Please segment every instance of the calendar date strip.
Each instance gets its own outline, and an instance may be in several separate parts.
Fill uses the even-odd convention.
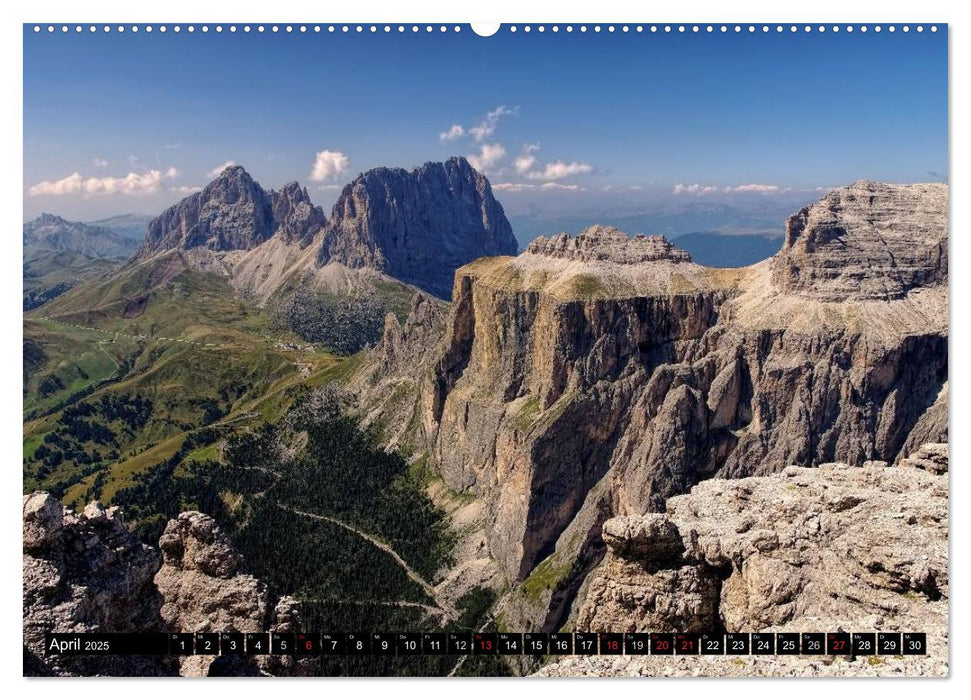
[[[890,656],[926,654],[926,634],[913,632],[745,633],[706,634],[676,633],[473,633],[456,632],[434,633],[405,632],[317,633],[46,633],[45,639],[46,654],[64,656],[103,655],[242,655],[343,656],[366,655],[406,656],[411,655],[518,655],[543,656],[572,655],[706,655]]]

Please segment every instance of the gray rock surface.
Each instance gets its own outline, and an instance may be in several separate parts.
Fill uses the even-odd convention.
[[[639,235],[631,237],[612,226],[590,226],[575,237],[562,233],[548,238],[541,236],[535,239],[527,246],[526,253],[530,254],[576,261],[605,261],[620,264],[634,264],[651,261],[666,260],[681,262],[691,262],[690,254],[669,243],[663,236],[651,236]]]
[[[929,443],[921,446],[915,451],[897,462],[900,467],[911,467],[925,470],[934,474],[946,474],[948,470],[948,445],[944,443]]]
[[[399,168],[377,168],[364,173],[344,188],[334,207],[320,254],[321,261],[337,261],[351,268],[371,267],[447,300],[451,295],[454,271],[461,266],[483,256],[514,255],[517,251],[517,243],[501,205],[494,199],[488,179],[472,167],[465,158],[452,158],[444,163],[427,163],[410,171]]]
[[[163,557],[163,563],[153,580],[163,600],[160,612],[164,629],[174,631],[219,632],[297,632],[300,628],[300,614],[298,601],[287,597],[273,601],[264,584],[253,576],[239,571],[244,561],[211,517],[200,512],[185,512],[169,522],[159,542]],[[278,675],[296,668],[292,657],[274,657],[251,658],[261,672]],[[180,660],[180,675],[208,675],[213,658],[196,656]]]
[[[407,340],[394,327],[358,376],[383,376],[384,386],[409,387],[393,407],[379,396],[361,394],[368,422],[384,424],[406,409],[409,427],[450,489],[483,499],[492,518],[488,545],[511,583],[521,582],[524,597],[539,589],[561,613],[528,617],[552,630],[564,623],[586,570],[585,565],[603,546],[599,526],[607,516],[662,511],[667,500],[705,479],[773,474],[790,465],[893,463],[923,442],[947,441],[947,266],[909,277],[902,297],[823,300],[779,280],[775,270],[800,242],[794,238],[777,258],[743,269],[711,269],[667,256],[633,263],[611,231],[601,256],[576,243],[543,241],[516,258],[492,258],[473,262],[457,271],[452,305],[444,326],[428,325],[426,337]],[[900,276],[881,265],[886,249],[865,219],[871,205],[853,187],[822,200],[842,201],[843,243],[855,249],[857,264],[879,278]],[[893,186],[909,236],[920,236],[913,247],[935,249],[942,233],[937,224],[946,200],[937,186]],[[394,367],[383,360],[389,353],[412,358]],[[575,259],[563,251],[586,250]]]
[[[774,265],[774,278],[782,290],[822,300],[837,301],[851,299],[898,299],[914,287],[947,283],[947,184],[898,185],[860,181],[848,187],[836,188],[818,202],[803,209],[787,220],[784,246]]]
[[[116,508],[105,509],[98,503],[90,504],[81,514],[65,511],[59,501],[48,493],[36,492],[23,497],[23,619],[25,675],[163,675],[174,672],[174,664],[168,660],[148,657],[103,658],[99,657],[48,657],[44,651],[44,634],[48,631],[79,632],[140,632],[160,630],[158,612],[162,599],[151,580],[159,565],[158,552],[141,544],[126,528],[122,516]]]
[[[748,661],[734,673],[732,659],[710,660],[633,659],[614,665],[594,661],[586,671],[581,663],[556,663],[547,673],[554,676],[596,673],[631,675],[821,675],[947,675],[948,545],[946,446],[927,445],[918,452],[945,464],[943,473],[908,465],[854,468],[834,464],[817,468],[788,467],[779,475],[732,480],[712,479],[695,486],[689,494],[669,499],[666,515],[626,516],[608,520],[603,527],[609,553],[596,572],[575,622],[576,630],[611,631],[652,630],[801,631],[907,631],[927,633],[929,655],[925,658],[896,657],[846,659],[842,662],[781,658]],[[673,541],[672,527],[685,545],[681,557],[658,560],[652,553],[651,541]]]
[[[288,183],[279,191],[271,191],[270,195],[273,220],[277,231],[285,243],[297,243],[302,247],[310,244],[318,233],[326,223],[326,218],[321,208],[313,205],[305,188],[294,181]]]
[[[288,183],[279,191],[266,191],[240,166],[231,166],[224,170],[200,192],[193,193],[162,213],[150,223],[140,256],[147,257],[166,250],[203,248],[214,251],[252,250],[276,234],[287,243],[307,246],[326,221],[322,210],[312,204],[306,191],[295,182]]]
[[[234,659],[207,656],[171,657],[48,657],[44,651],[44,632],[145,632],[256,631],[295,632],[301,629],[300,603],[291,597],[273,598],[261,581],[241,571],[242,559],[210,516],[190,511],[169,522],[159,544],[160,552],[143,544],[129,532],[117,507],[106,508],[97,502],[89,503],[80,514],[66,509],[49,493],[37,492],[23,496],[23,587],[24,675],[185,675],[207,675],[217,671],[219,675],[292,675],[304,673],[306,667],[289,657],[241,657]]]

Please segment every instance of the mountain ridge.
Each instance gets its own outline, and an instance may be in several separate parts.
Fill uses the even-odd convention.
[[[948,439],[938,406],[947,396],[947,268],[933,251],[946,248],[946,188],[864,185],[871,192],[861,201],[853,185],[817,204],[845,222],[844,245],[853,245],[858,257],[850,263],[824,245],[812,252],[792,241],[771,259],[746,268],[720,269],[664,258],[628,264],[594,252],[576,260],[541,250],[475,261],[456,271],[452,306],[445,321],[415,341],[421,319],[410,320],[376,349],[355,379],[365,422],[379,422],[395,444],[418,444],[450,489],[482,500],[493,517],[487,530],[488,547],[512,585],[522,585],[517,612],[505,616],[535,629],[559,629],[587,573],[603,553],[599,527],[608,516],[661,509],[667,499],[710,477],[735,478],[773,473],[790,464],[894,462],[909,446]],[[885,247],[867,228],[866,218],[842,207],[847,200],[864,211],[871,199],[889,211],[899,239],[916,236],[915,255],[902,260],[908,276],[898,277],[870,261],[885,261]],[[778,268],[791,269],[793,250],[800,250],[805,269],[828,269],[840,259],[838,285],[819,275],[805,283],[826,290],[822,299],[777,277]],[[887,276],[904,281],[883,297],[848,289],[842,279],[879,280]],[[799,235],[818,239],[831,218],[819,211]],[[535,590],[550,571],[563,571],[559,577]],[[916,221],[911,215],[915,195],[921,202]],[[408,345],[417,342],[435,350],[423,353]],[[582,247],[571,237],[558,245]],[[397,388],[397,401],[385,398]]]
[[[409,171],[402,168],[376,168],[363,173],[345,186],[328,219],[321,208],[312,204],[306,189],[293,181],[276,190],[264,190],[241,165],[228,167],[202,190],[191,194],[159,215],[150,225],[138,259],[146,259],[172,248],[189,254],[189,260],[234,278],[234,264],[242,258],[261,259],[258,267],[275,268],[272,277],[282,285],[285,278],[297,272],[320,278],[327,287],[328,274],[318,272],[334,263],[351,270],[367,269],[447,298],[454,269],[483,255],[515,253],[516,243],[500,204],[493,198],[489,181],[463,158],[453,158],[443,163],[428,162]],[[258,297],[264,301],[277,290],[263,288]],[[316,251],[313,257],[300,253],[309,247]],[[244,281],[243,292],[252,291]]]
[[[138,249],[138,242],[109,228],[79,221],[70,221],[56,214],[44,213],[38,217],[23,224],[23,235],[22,242],[25,253],[30,251],[69,252],[82,254],[89,257],[122,260],[128,259]]]

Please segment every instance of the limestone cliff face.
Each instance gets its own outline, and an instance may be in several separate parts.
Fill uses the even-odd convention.
[[[695,265],[686,254],[653,237],[629,239],[606,227],[595,227],[573,238],[541,239],[519,257],[479,260],[457,271],[450,314],[439,335],[425,341],[438,357],[395,370],[411,378],[419,393],[409,411],[448,487],[486,499],[493,517],[489,546],[510,580],[519,581],[540,599],[527,625],[557,627],[603,547],[599,526],[610,516],[663,510],[666,500],[711,477],[744,477],[778,472],[790,464],[892,462],[922,442],[946,442],[947,322],[947,267],[931,253],[894,254],[902,269],[887,261],[888,241],[899,238],[892,222],[905,221],[916,250],[946,249],[945,197],[937,186],[879,188],[866,183],[833,193],[808,212],[838,203],[842,245],[853,250],[855,267],[867,271],[854,293],[842,277],[779,275],[779,270],[835,270],[833,248],[801,240],[819,227],[790,225],[790,239],[778,257],[747,269],[718,270]],[[874,296],[869,290],[883,278],[894,279],[894,293]],[[878,204],[885,223],[875,224],[869,210]],[[862,187],[881,191],[871,200],[858,194]]]
[[[774,264],[774,279],[782,290],[822,300],[839,301],[847,299],[890,299],[903,297],[913,287],[944,283],[947,277],[947,185],[940,184],[897,185],[860,181],[849,187],[835,189],[818,202],[801,210],[787,220],[784,246]]]
[[[411,171],[398,168],[379,168],[368,171],[346,186],[335,205],[320,254],[321,261],[337,261],[351,268],[370,267],[426,290],[442,298],[447,298],[451,290],[454,270],[466,263],[484,256],[516,254],[517,244],[501,206],[494,198],[488,180],[463,158],[453,158],[443,163],[427,163]]]
[[[921,631],[927,633],[928,655],[922,658],[881,658],[875,665],[862,658],[826,665],[814,659],[778,657],[745,673],[757,675],[947,675],[948,587],[947,447],[937,444],[921,446],[917,455],[895,468],[879,462],[856,468],[843,464],[826,464],[816,468],[788,467],[777,475],[734,480],[712,479],[695,486],[690,493],[668,500],[666,513],[613,518],[604,524],[603,537],[609,549],[595,573],[573,626],[580,631],[714,630],[737,631]],[[731,659],[719,659],[703,668],[634,659],[625,664],[599,670],[607,675],[704,673],[717,676],[731,667]],[[546,673],[572,675],[581,670],[565,666]]]
[[[259,580],[241,571],[242,559],[210,517],[197,512],[183,513],[169,523],[159,543],[162,552],[143,544],[128,531],[118,507],[106,508],[94,501],[79,514],[66,509],[50,494],[39,492],[23,496],[23,615],[25,675],[290,675],[301,671],[291,658],[263,657],[49,657],[44,652],[44,632],[97,632],[300,631],[300,607],[296,600],[286,597],[273,599]]]

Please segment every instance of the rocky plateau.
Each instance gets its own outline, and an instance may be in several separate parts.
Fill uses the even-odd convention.
[[[835,191],[789,218],[784,248],[773,258],[747,268],[717,269],[700,266],[661,237],[629,237],[606,226],[534,241],[520,256],[479,259],[456,271],[450,311],[441,314],[418,301],[405,324],[389,323],[383,343],[373,350],[353,381],[365,423],[379,424],[391,443],[426,455],[448,489],[483,500],[488,518],[483,534],[512,591],[505,597],[502,618],[508,628],[555,630],[576,617],[589,576],[605,554],[603,526],[610,518],[664,511],[668,501],[702,482],[778,474],[791,465],[897,463],[926,443],[947,442],[947,186],[858,183]],[[700,589],[699,610],[710,604]]]
[[[678,631],[711,632],[914,631],[927,633],[927,656],[801,657],[675,659],[663,657],[559,661],[540,672],[545,675],[814,675],[945,676],[948,668],[948,497],[946,445],[928,444],[895,467],[878,461],[859,467],[836,463],[810,468],[790,466],[774,476],[706,480],[686,494],[669,499],[664,513],[616,517],[604,522],[602,534],[608,550],[602,564],[595,571],[573,625],[578,631]]]

